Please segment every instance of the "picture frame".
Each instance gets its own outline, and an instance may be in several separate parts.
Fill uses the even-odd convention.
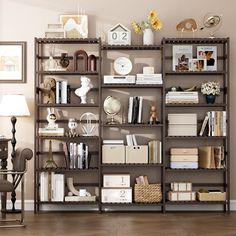
[[[197,58],[200,59],[206,59],[206,70],[209,71],[217,71],[217,46],[208,45],[206,46],[197,46]]]
[[[27,43],[24,41],[6,41],[4,42],[0,42],[0,83],[26,83],[26,49]]]
[[[199,59],[195,58],[193,59],[189,59],[189,71],[206,71],[206,59]]]
[[[86,15],[60,15],[60,22],[63,26],[65,31],[65,37],[68,38],[88,38],[88,16]]]
[[[172,50],[172,54],[173,58],[172,63],[172,70],[175,71],[189,71],[189,60],[192,59],[192,49],[193,51],[192,45],[173,45]]]

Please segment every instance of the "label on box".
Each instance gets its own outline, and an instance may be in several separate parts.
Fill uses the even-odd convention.
[[[132,203],[132,188],[102,188],[102,193],[101,191],[102,197],[102,203]]]
[[[130,187],[130,175],[128,174],[104,174],[103,177],[103,187],[119,187],[117,188],[126,187]]]

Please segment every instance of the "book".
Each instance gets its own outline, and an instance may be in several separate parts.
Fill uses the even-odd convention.
[[[142,116],[143,102],[143,97],[139,97],[139,101],[138,116],[137,123],[142,123]]]
[[[132,115],[132,119],[131,123],[134,124],[138,123],[139,106],[139,97],[134,97],[133,100],[133,104]]]
[[[103,144],[118,144],[123,145],[124,144],[124,140],[103,140]]]
[[[199,134],[199,136],[202,136],[206,128],[207,123],[209,119],[209,117],[210,116],[206,115],[202,124]]]
[[[134,134],[132,134],[132,141],[134,146],[138,146],[136,138]]]
[[[199,167],[201,168],[205,168],[210,169],[215,168],[214,150],[215,149],[211,146],[202,146],[200,147],[199,148]]]
[[[210,46],[197,46],[197,58],[200,59],[206,59],[206,70],[209,71],[216,71],[217,69],[217,46],[213,46],[209,45]]]
[[[173,71],[189,71],[189,60],[192,59],[192,45],[173,45],[172,51],[173,59],[172,67]]]
[[[128,123],[131,123],[132,121],[133,107],[133,97],[129,97],[129,101],[128,112]]]
[[[133,140],[132,135],[128,134],[127,136],[126,134],[126,138],[127,146],[133,146],[134,144],[133,145]]]

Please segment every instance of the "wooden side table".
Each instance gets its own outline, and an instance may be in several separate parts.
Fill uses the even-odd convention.
[[[0,169],[2,170],[7,169],[7,165],[8,151],[8,141],[9,143],[10,139],[0,139],[0,161],[1,161],[0,165]],[[1,198],[1,209],[3,214],[3,218],[7,217],[6,216],[6,193],[2,193]],[[1,178],[7,179],[7,175],[3,175],[3,177]]]

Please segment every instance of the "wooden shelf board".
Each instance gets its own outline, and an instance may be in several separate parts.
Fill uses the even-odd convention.
[[[84,38],[86,39],[80,38],[49,38],[37,38],[37,40],[35,40],[39,43],[52,44],[65,44],[63,43],[70,44],[78,44],[76,43],[83,44],[97,44],[101,41],[97,38]]]
[[[214,139],[212,140],[217,139],[225,139],[228,137],[224,136],[167,136],[166,138],[167,140],[182,139],[204,139],[202,140],[207,139]]]
[[[81,169],[74,169],[58,168],[40,168],[40,169],[36,171],[41,172],[68,172],[72,173],[79,172],[98,172],[99,169],[97,168]]]
[[[102,48],[102,50],[162,50],[162,45],[103,45]]]
[[[66,137],[62,136],[64,137],[57,136],[59,137],[55,136],[36,136],[36,138],[41,139],[49,139],[62,140],[67,141],[74,140],[72,141],[85,140],[97,140],[100,138],[97,136],[87,136],[89,137],[85,136],[71,137]]]
[[[36,105],[39,107],[99,107],[99,105],[97,104],[88,104],[90,103],[82,104],[51,104],[53,103],[47,104],[42,104],[40,103]]]
[[[139,203],[133,202],[131,203],[101,203],[102,206],[161,206],[164,204],[162,203]]]
[[[37,74],[42,75],[88,75],[92,76],[99,75],[99,73],[98,72],[94,72],[90,71],[86,72],[70,71],[36,71]]]
[[[112,88],[110,89],[115,88],[136,88],[134,89],[142,88],[140,89],[147,88],[154,88],[152,89],[159,88],[163,88],[163,85],[161,84],[154,84],[150,85],[144,84],[104,84],[100,87],[105,88]]]
[[[194,171],[198,172],[196,171],[207,172],[225,172],[226,170],[225,168],[219,169],[206,169],[202,168],[194,169],[186,169],[188,168],[184,169],[175,169],[167,167],[166,170],[166,171],[171,172],[180,172],[185,171],[183,172],[188,171]]]
[[[228,38],[163,38],[163,41],[165,41],[165,44],[197,44],[222,44],[227,42]]]
[[[197,201],[199,200],[193,201],[171,201],[167,200],[166,203],[168,205],[196,205],[205,204],[203,205],[210,204],[227,204],[227,202],[225,201]]]
[[[140,128],[144,127],[147,128],[163,127],[163,124],[156,124],[152,125],[148,124],[103,124],[100,126],[105,127],[118,127],[116,128],[122,127],[120,128],[125,127]]]
[[[169,71],[164,73],[166,74],[164,75],[223,75],[227,73],[224,71]]]
[[[137,163],[129,163],[125,164],[119,163],[112,163],[110,164],[101,164],[102,167],[162,167],[163,165],[164,164],[159,164],[139,163],[135,164]]]
[[[69,201],[71,202],[62,202],[54,201],[56,202],[52,201],[39,201],[38,204],[44,204],[51,205],[49,204],[56,205],[66,205],[70,204],[77,205],[98,205],[99,203],[98,201],[92,202],[87,202],[83,201],[79,202]]]
[[[165,104],[166,107],[190,107],[188,108],[197,107],[225,107],[228,106],[224,103],[217,103],[213,104],[199,103],[195,104],[191,103],[173,103],[169,104]]]

